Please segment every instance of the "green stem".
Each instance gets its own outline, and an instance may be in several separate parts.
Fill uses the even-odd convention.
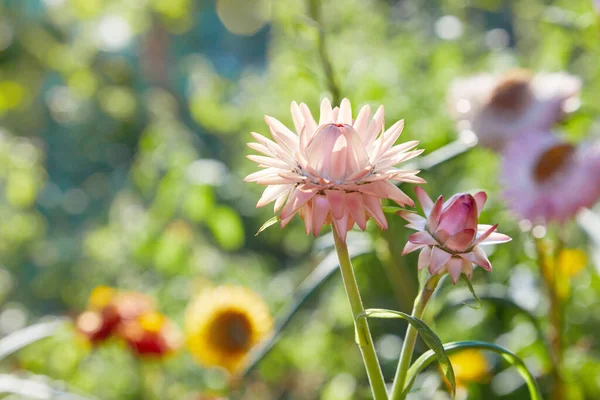
[[[391,396],[391,400],[399,399],[403,399],[403,392],[406,382],[407,373],[411,363],[418,332],[413,326],[409,324],[406,333],[398,366],[394,380]],[[430,277],[415,300],[413,310],[411,316],[421,320],[424,312],[424,311],[429,300],[434,292],[442,276],[437,274]]]
[[[338,105],[341,99],[340,90],[336,83],[331,62],[327,53],[326,47],[326,37],[323,25],[321,21],[321,8],[318,0],[309,0],[309,8],[310,16],[318,25],[319,34],[318,39],[318,50],[322,65],[326,76],[328,88],[332,96],[332,104]]]
[[[550,254],[548,247],[549,245],[541,239],[536,239],[536,246],[539,266],[548,291],[549,302],[550,331],[548,336],[549,344],[549,351],[551,358],[551,373],[553,380],[553,384],[551,400],[563,400],[565,396],[564,385],[561,368],[563,360],[562,331],[562,306],[558,291],[557,285],[559,281],[558,271],[559,267],[555,256]]]
[[[335,227],[332,224],[332,229],[336,248],[339,260],[340,269],[346,291],[353,315],[355,323],[356,339],[361,352],[371,387],[374,399],[377,400],[387,400],[387,393],[383,376],[375,350],[368,323],[366,318],[357,318],[360,314],[364,312],[364,309],[348,252],[348,248],[346,244],[340,237]]]

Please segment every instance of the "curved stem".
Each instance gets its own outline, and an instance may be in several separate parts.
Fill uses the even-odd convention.
[[[520,358],[511,352],[494,344],[490,343],[475,341],[465,341],[463,342],[453,342],[444,344],[444,348],[447,354],[451,354],[468,348],[486,350],[494,352],[500,355],[515,367],[526,383],[529,391],[531,400],[543,400],[539,386],[535,378],[530,372]],[[409,383],[414,381],[417,375],[429,365],[436,360],[436,354],[432,351],[427,351],[415,361],[409,372]]]
[[[348,252],[348,248],[346,244],[340,237],[334,225],[332,223],[332,230],[339,261],[340,269],[346,291],[353,315],[355,323],[356,339],[362,354],[363,360],[366,368],[374,399],[377,400],[387,400],[387,394],[382,372],[378,361],[373,342],[366,318],[357,318],[365,311],[364,309]]]
[[[403,392],[409,367],[411,362],[418,333],[418,331],[409,323],[404,340],[401,354],[392,389],[391,399],[403,399]],[[430,277],[421,291],[415,300],[413,310],[411,315],[416,318],[421,319],[428,302],[436,288],[441,276],[436,274]]]

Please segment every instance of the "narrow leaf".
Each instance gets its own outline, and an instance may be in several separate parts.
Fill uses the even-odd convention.
[[[65,320],[59,320],[48,322],[44,322],[29,326],[12,333],[0,340],[0,360],[1,360],[14,353],[31,344],[54,334],[58,328],[64,326]]]
[[[501,356],[513,366],[514,366],[525,381],[528,388],[531,400],[543,400],[537,381],[527,368],[524,362],[516,355],[510,351],[500,346],[490,343],[475,341],[465,341],[463,342],[452,342],[443,345],[446,353],[451,354],[466,349],[477,349],[491,351]],[[407,385],[405,389],[405,395],[409,392],[419,373],[423,371],[426,367],[436,360],[437,354],[432,351],[427,351],[416,360],[409,369],[407,376]]]
[[[467,287],[471,293],[477,304],[475,306],[470,304],[466,302],[464,304],[469,307],[476,310],[481,309],[482,305],[482,303],[480,299],[477,295],[470,281],[466,275],[465,274],[461,274],[461,278],[465,283]]]
[[[368,309],[357,316],[357,319],[364,318],[399,318],[404,319],[416,329],[417,329],[423,340],[432,350],[440,365],[444,374],[450,385],[453,398],[455,395],[456,386],[454,374],[452,366],[441,341],[437,335],[423,321],[405,313],[397,311],[382,309]]]
[[[395,214],[399,211],[405,211],[409,212],[409,211],[404,209],[404,208],[396,206],[382,206],[383,212],[389,214]]]
[[[261,232],[280,221],[280,220],[279,216],[274,216],[265,222],[260,228],[255,235],[256,236],[258,236]]]

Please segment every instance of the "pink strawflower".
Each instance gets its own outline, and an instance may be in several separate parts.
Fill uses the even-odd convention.
[[[450,87],[448,99],[451,114],[457,121],[459,129],[473,131],[478,138],[478,144],[500,152],[511,138],[534,129],[542,130],[550,128],[565,115],[578,107],[581,81],[578,77],[561,72],[555,73],[532,73],[526,70],[514,69],[500,75],[484,74],[455,80]]]
[[[486,202],[487,196],[483,191],[473,195],[462,193],[454,195],[444,203],[443,196],[439,197],[435,203],[431,199],[421,187],[416,187],[415,191],[423,209],[426,218],[408,211],[399,211],[398,214],[409,222],[407,227],[420,231],[411,235],[403,251],[403,255],[421,249],[418,261],[418,270],[428,267],[431,274],[438,274],[449,273],[453,282],[456,283],[462,273],[471,279],[474,264],[480,266],[486,270],[491,272],[492,266],[485,253],[480,246],[484,245],[508,242],[512,239],[507,235],[496,232],[497,225],[488,225],[478,224],[478,217]]]
[[[501,178],[505,188],[504,195],[510,209],[522,218],[541,223],[553,221],[564,222],[571,218],[582,208],[591,206],[600,199],[600,143],[591,142],[574,145],[566,142],[550,132],[532,132],[513,140],[504,150]]]
[[[370,121],[370,106],[363,106],[354,122],[350,102],[346,99],[342,100],[340,108],[332,109],[329,99],[324,99],[321,104],[319,123],[315,121],[308,107],[304,104],[291,103],[291,113],[297,134],[290,130],[275,118],[264,116],[275,142],[257,133],[251,133],[258,143],[249,143],[249,147],[265,155],[251,155],[247,157],[264,169],[245,177],[246,182],[255,182],[267,186],[257,205],[261,207],[275,200],[274,211],[280,210],[281,226],[285,226],[296,213],[304,220],[307,234],[318,235],[323,225],[333,223],[344,241],[347,233],[355,223],[364,231],[368,218],[372,217],[381,229],[387,229],[387,223],[380,200],[388,197],[400,205],[414,205],[413,201],[393,183],[398,182],[423,183],[423,179],[416,176],[419,171],[396,169],[395,165],[418,156],[423,150],[414,150],[419,141],[412,141],[393,146],[403,130],[403,121],[397,122],[384,133],[384,111],[381,105]]]

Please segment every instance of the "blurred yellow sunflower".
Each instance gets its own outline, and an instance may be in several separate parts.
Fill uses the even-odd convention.
[[[454,372],[457,386],[465,386],[469,383],[478,383],[485,382],[488,377],[490,369],[489,363],[487,359],[480,350],[472,349],[467,349],[459,352],[454,353],[449,356]]]
[[[216,366],[224,368],[234,374],[241,366],[251,348],[270,334],[273,328],[273,320],[268,307],[258,295],[247,288],[230,286],[221,286],[202,292],[199,297],[190,304],[187,310],[185,320],[185,332],[187,344],[190,352],[199,363],[205,366]]]

